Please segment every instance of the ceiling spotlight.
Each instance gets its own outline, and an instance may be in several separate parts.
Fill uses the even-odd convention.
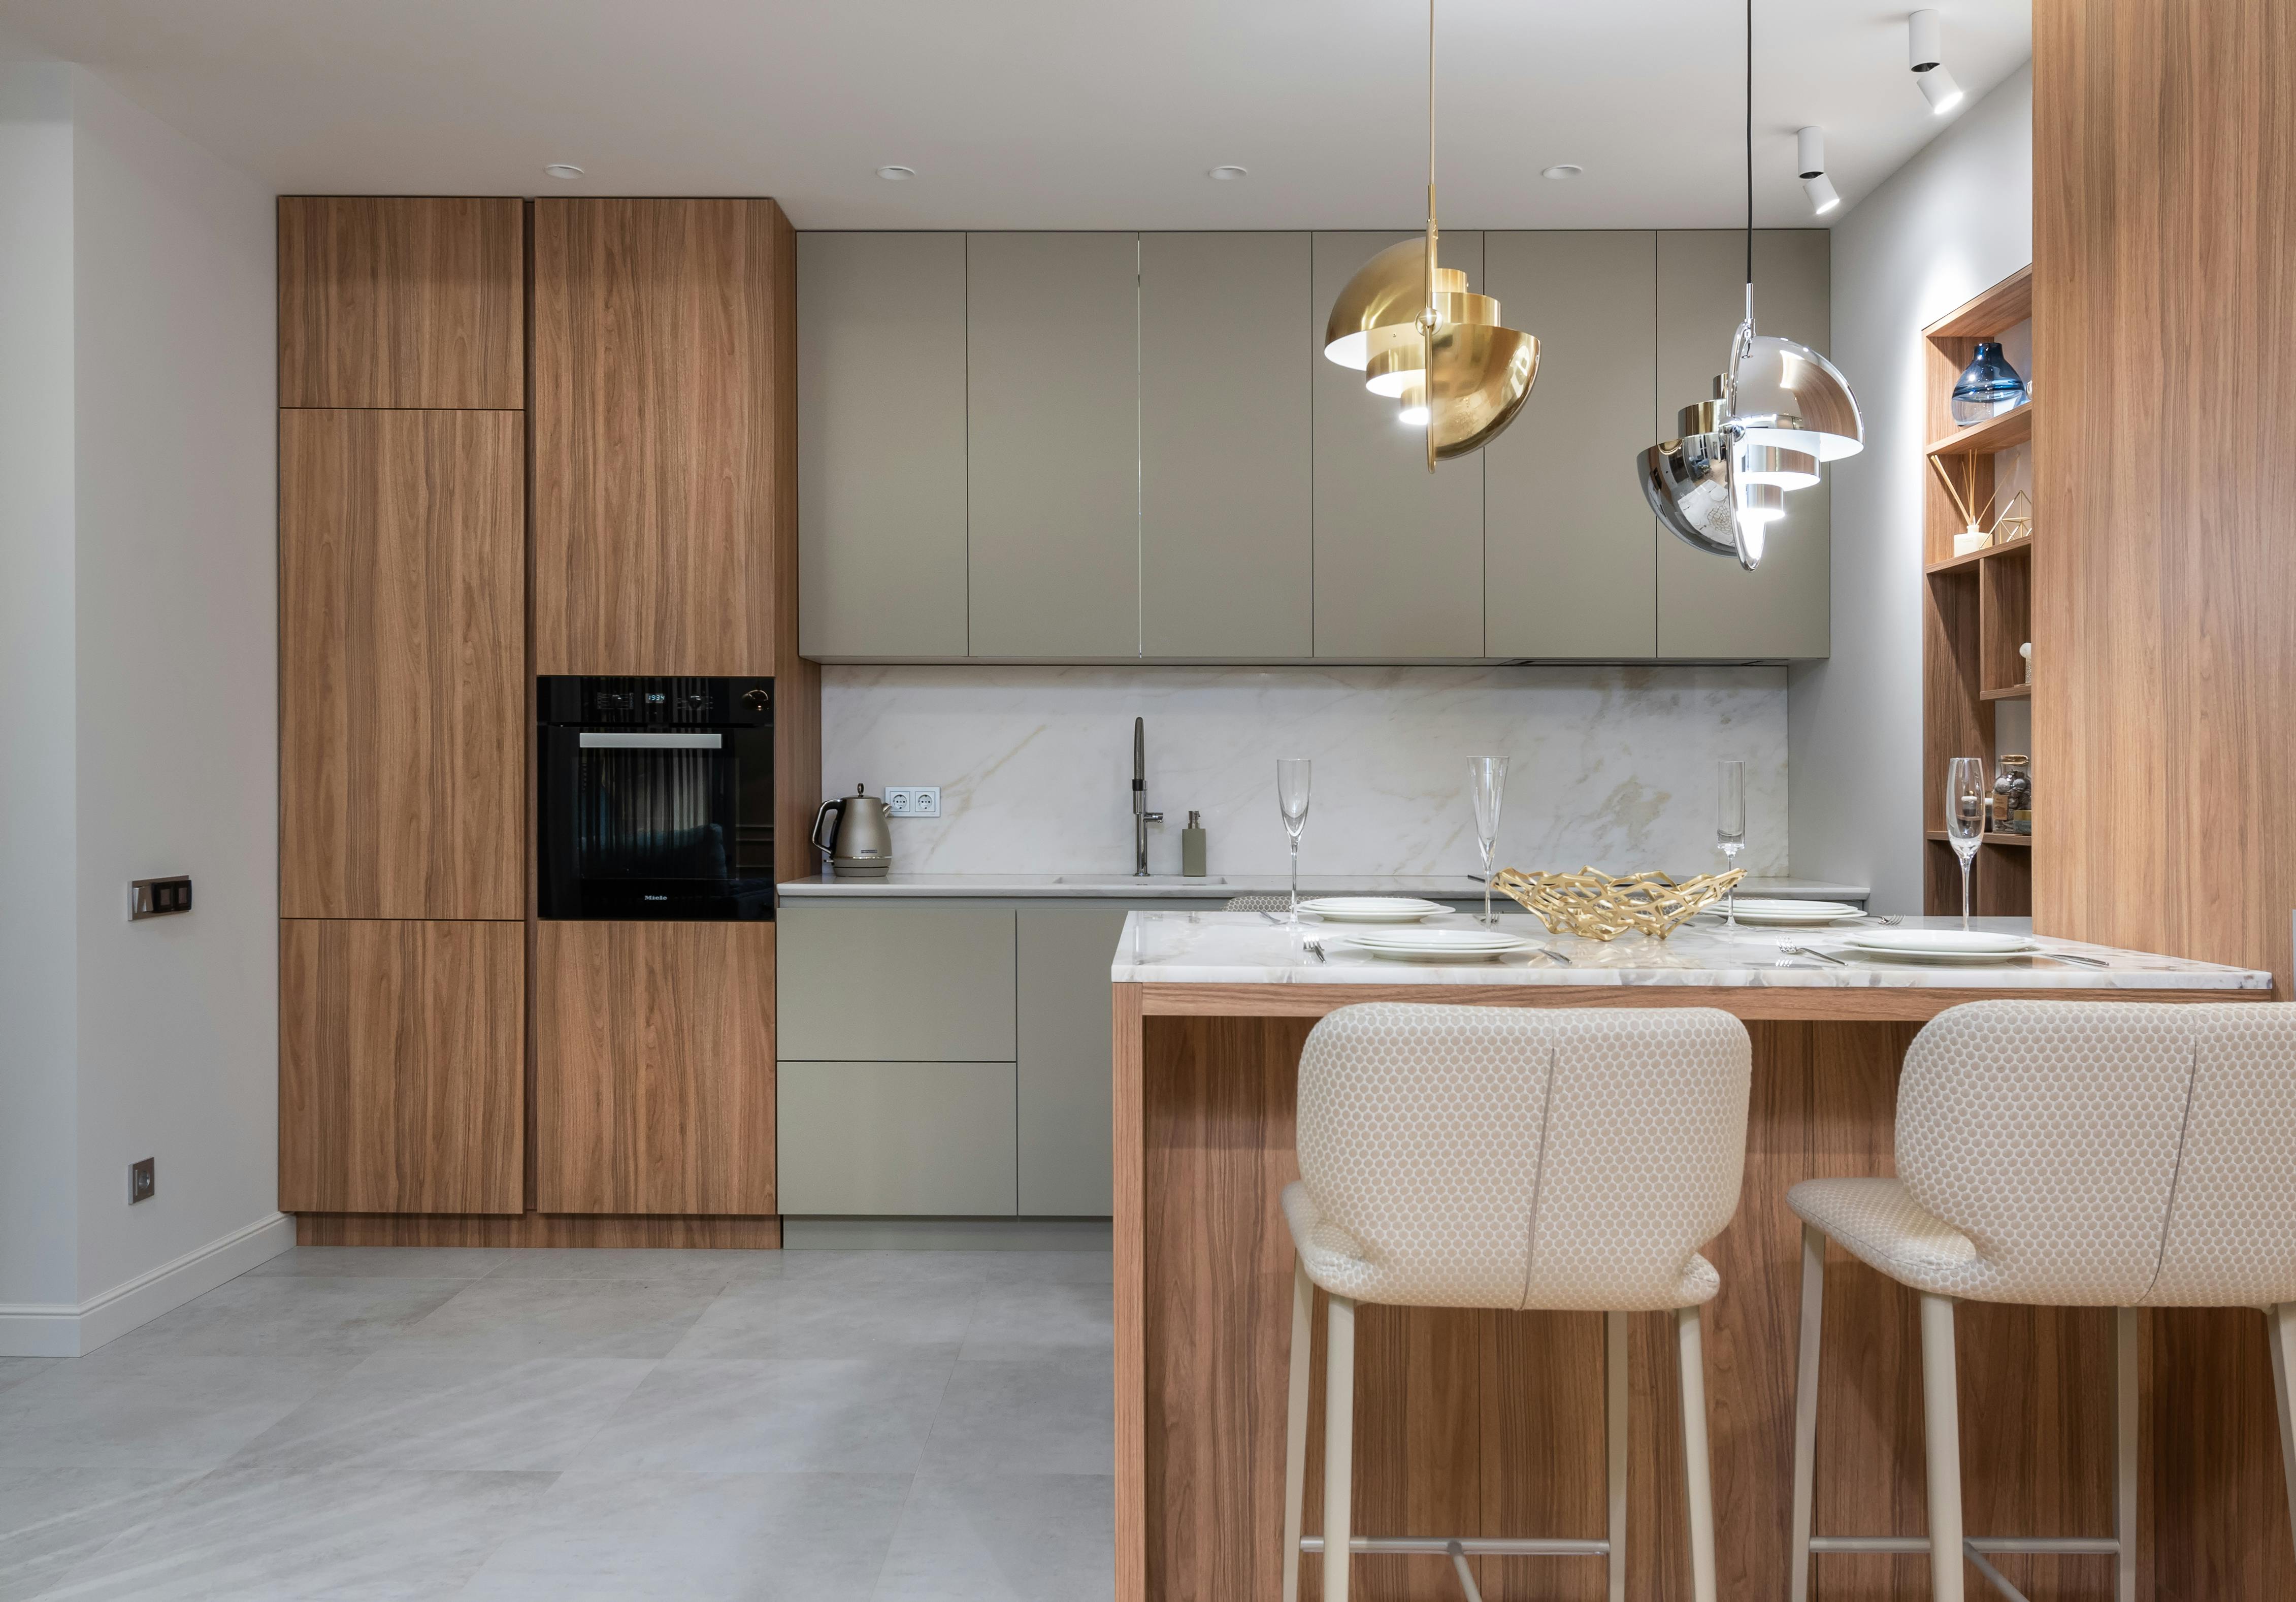
[[[1934,8],[1913,12],[1909,18],[1909,67],[1934,114],[1943,116],[1961,103],[1964,94],[1941,62],[1942,34],[1941,13]]]
[[[1247,168],[1237,165],[1221,165],[1210,169],[1208,176],[1217,181],[1227,182],[1242,179],[1247,176]]]
[[[880,178],[889,181],[905,181],[916,177],[915,169],[904,165],[885,165],[878,168],[875,172]]]
[[[557,180],[570,181],[584,177],[584,168],[570,163],[554,162],[545,165],[544,170],[546,176]]]
[[[1564,163],[1549,166],[1542,169],[1542,176],[1550,180],[1568,180],[1580,177],[1583,173],[1583,168],[1576,164]]]
[[[1840,198],[1826,175],[1824,151],[1824,131],[1812,125],[1797,131],[1798,172],[1815,213],[1822,216],[1839,207]]]

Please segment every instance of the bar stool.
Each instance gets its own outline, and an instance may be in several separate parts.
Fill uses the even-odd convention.
[[[1698,1251],[1735,1214],[1742,1171],[1751,1076],[1751,1039],[1734,1016],[1710,1008],[1597,1011],[1378,1004],[1343,1006],[1318,1022],[1301,1051],[1296,1146],[1302,1178],[1282,1194],[1296,1253],[1290,1373],[1283,1594],[1296,1602],[1300,1553],[1323,1552],[1324,1602],[1346,1602],[1351,1553],[1448,1553],[1471,1602],[1480,1602],[1468,1555],[1605,1555],[1612,1602],[1625,1596],[1627,1312],[1675,1312],[1695,1602],[1716,1598],[1714,1530],[1698,1307],[1717,1294],[1719,1276]],[[1355,1309],[1359,1302],[1499,1310],[1599,1310],[1605,1314],[1608,1523],[1603,1540],[1353,1535],[1350,1509]],[[1324,1535],[1301,1539],[1313,1290],[1328,1292]]]
[[[1964,1579],[1959,1553],[2007,1598],[2021,1596],[1988,1558],[1993,1553],[2090,1553],[2114,1556],[2120,1602],[2135,1598],[2137,1442],[2136,1308],[2261,1306],[2269,1320],[2279,1425],[2296,1531],[2296,1419],[2291,1417],[2290,1367],[2296,1364],[2296,1004],[2170,1005],[2002,1000],[1954,1006],[1927,1023],[1906,1051],[1895,1123],[1898,1178],[1808,1180],[1792,1188],[1787,1203],[1805,1222],[1792,1508],[1792,1602],[1808,1602],[1811,1555],[1842,1551],[1930,1553],[1935,1602],[1961,1602]],[[2115,1308],[2116,1534],[2112,1538],[1964,1538],[1962,1522],[1954,1324],[1956,1300]],[[1829,1239],[1920,1296],[1930,1537],[1826,1538],[1811,1533],[1825,1243]]]

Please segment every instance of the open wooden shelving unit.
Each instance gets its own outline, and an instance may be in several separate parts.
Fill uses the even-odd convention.
[[[2032,540],[2030,537],[1956,557],[1952,540],[1964,528],[1949,497],[1925,470],[1923,766],[1925,913],[1950,915],[1960,908],[1960,868],[1944,830],[1946,765],[1952,756],[1981,755],[1994,767],[1996,705],[2001,701],[2030,698],[2018,647],[2031,637]],[[2032,440],[2033,402],[1965,429],[1953,424],[1950,391],[1980,340],[1997,338],[2032,316],[2031,269],[2027,267],[2002,281],[1926,328],[1929,457],[1944,459],[1958,481],[1965,477],[1973,506],[1983,505],[1994,493],[1995,454]],[[1975,865],[1972,908],[1980,916],[2030,916],[2032,909],[2031,836],[1988,833]]]

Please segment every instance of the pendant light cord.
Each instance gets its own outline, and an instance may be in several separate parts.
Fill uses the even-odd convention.
[[[1745,0],[1745,103],[1746,239],[1745,260],[1746,280],[1749,289],[1749,312],[1751,316],[1751,288],[1753,279],[1753,240],[1754,220],[1753,185],[1753,117],[1752,98],[1753,48],[1752,0]]]

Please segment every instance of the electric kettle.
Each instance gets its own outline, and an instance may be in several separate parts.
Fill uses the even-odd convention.
[[[816,813],[810,837],[812,844],[829,857],[834,876],[882,878],[888,874],[893,859],[889,822],[890,812],[884,799],[865,795],[865,785],[857,785],[856,794],[824,801]],[[824,830],[833,812],[837,816],[830,838],[824,840]]]

